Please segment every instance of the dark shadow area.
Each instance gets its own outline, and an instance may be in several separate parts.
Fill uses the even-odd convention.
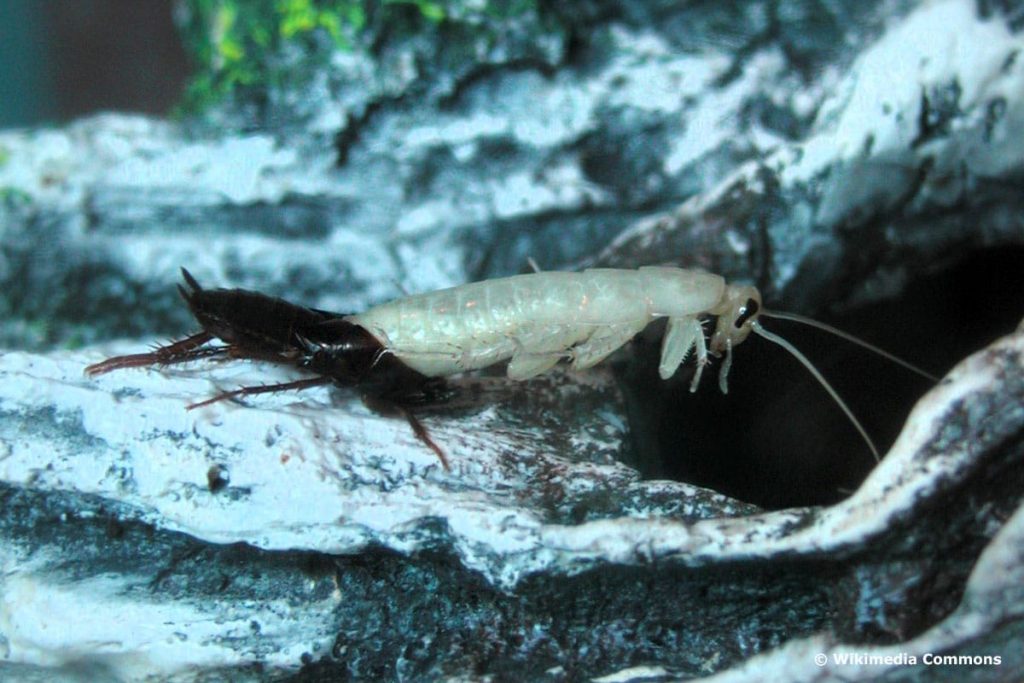
[[[855,490],[875,465],[871,452],[850,421],[809,373],[783,349],[754,335],[735,351],[728,395],[722,395],[717,386],[718,363],[708,366],[698,393],[689,393],[692,362],[667,383],[656,376],[660,330],[638,341],[638,352],[619,373],[627,393],[637,464],[645,478],[665,478],[697,484],[766,508],[832,504]],[[899,298],[858,308],[837,316],[819,315],[820,320],[860,337],[941,377],[963,358],[1013,330],[1022,316],[1018,295],[1024,291],[1024,249],[1008,248],[975,252],[948,269],[916,278]],[[930,389],[929,382],[884,359],[822,331],[787,321],[762,319],[764,326],[789,340],[810,358],[852,409],[884,456],[916,401]]]

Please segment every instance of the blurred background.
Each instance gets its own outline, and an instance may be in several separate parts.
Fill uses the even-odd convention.
[[[97,111],[114,110],[167,115],[179,100],[189,73],[189,63],[174,23],[175,1],[166,0],[10,0],[0,3],[0,127],[8,128],[50,122],[62,122]]]

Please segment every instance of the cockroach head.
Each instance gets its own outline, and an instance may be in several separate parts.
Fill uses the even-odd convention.
[[[716,354],[720,354],[745,340],[750,333],[763,308],[760,292],[754,286],[728,285],[720,305],[710,312],[718,316],[715,331],[710,340],[710,350]]]

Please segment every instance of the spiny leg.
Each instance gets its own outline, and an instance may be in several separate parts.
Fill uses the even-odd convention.
[[[406,418],[415,435],[424,443],[433,450],[440,460],[445,470],[450,472],[450,467],[448,461],[444,452],[431,437],[427,430],[417,417],[408,409],[402,406],[397,406],[402,415]]]
[[[167,365],[186,362],[197,359],[219,355],[225,352],[225,347],[202,349],[197,348],[214,338],[210,332],[202,331],[178,341],[155,349],[148,353],[116,356],[86,367],[85,371],[86,375],[95,376],[115,370],[134,367],[144,367],[152,365]]]
[[[690,392],[694,393],[697,391],[703,368],[708,364],[708,354],[702,327],[700,321],[695,321],[699,331],[696,337],[696,371],[690,387]]]
[[[244,387],[228,392],[224,392],[206,400],[186,406],[187,411],[217,402],[237,397],[265,393],[271,393],[292,390],[299,390],[332,383],[331,377],[314,377],[285,383]]]
[[[362,397],[364,404],[373,411],[386,416],[400,416],[405,417],[416,437],[435,453],[446,471],[450,471],[449,463],[444,452],[432,438],[424,425],[413,413],[408,406],[398,402],[394,399],[365,393]],[[429,399],[416,402],[428,402]]]
[[[704,366],[708,363],[707,350],[701,323],[696,317],[688,316],[677,318],[670,318],[663,341],[661,359],[659,367],[659,374],[662,379],[666,380],[671,377],[685,360],[691,348],[696,348],[696,369],[689,391],[696,392]]]

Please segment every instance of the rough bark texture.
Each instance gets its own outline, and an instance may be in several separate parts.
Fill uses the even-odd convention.
[[[200,125],[109,114],[55,129],[0,133],[0,436],[0,655],[8,678],[239,680],[510,678],[529,680],[655,680],[717,676],[724,680],[1003,680],[1022,670],[1024,336],[1017,330],[1024,249],[1024,71],[1021,11],[1008,3],[937,2],[659,3],[598,2],[535,8],[494,18],[468,11],[411,33],[374,21],[347,52],[328,39],[288,44],[267,60],[288,77],[238,90]],[[776,368],[779,351],[753,341],[738,349],[728,397],[708,384],[691,398],[686,377],[656,380],[657,328],[640,337],[617,361],[583,375],[559,371],[522,385],[494,376],[460,378],[456,398],[421,415],[454,466],[447,473],[403,421],[376,415],[345,391],[319,389],[183,410],[218,390],[298,376],[260,363],[202,365],[82,377],[84,365],[193,328],[172,287],[183,264],[205,284],[253,288],[329,310],[354,311],[400,295],[525,270],[530,255],[545,269],[666,263],[704,268],[761,286],[769,305],[830,318],[933,370],[953,370],[911,408],[927,386],[895,369],[867,366],[769,320],[819,361],[887,452],[878,467],[820,389]],[[933,665],[924,654],[1000,655],[999,664]]]

